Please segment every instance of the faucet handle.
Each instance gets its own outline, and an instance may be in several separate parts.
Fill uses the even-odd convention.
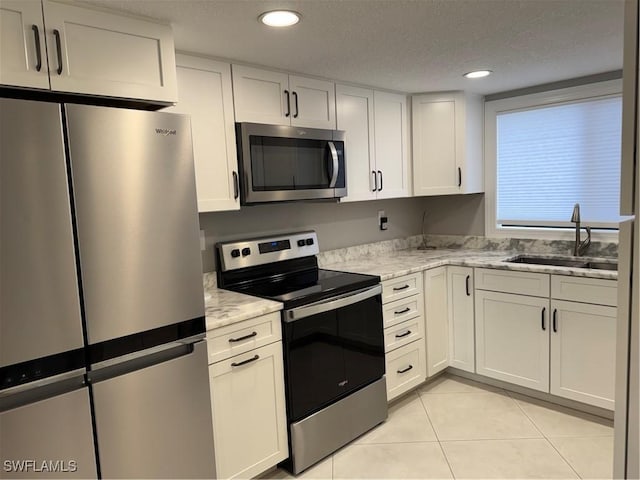
[[[574,206],[571,218],[571,222],[575,223],[579,223],[580,221],[580,206],[577,202]]]

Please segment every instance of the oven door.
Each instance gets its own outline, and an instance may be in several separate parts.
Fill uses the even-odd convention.
[[[306,417],[345,396],[381,378],[385,372],[381,285],[371,287],[320,302],[284,311],[283,333],[288,421],[294,422]]]
[[[326,130],[245,123],[239,123],[237,127],[237,133],[239,161],[242,178],[241,197],[241,204],[312,199],[335,199],[346,195],[345,157],[344,148],[344,132]]]

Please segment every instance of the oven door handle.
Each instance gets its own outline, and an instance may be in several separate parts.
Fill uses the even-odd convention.
[[[329,299],[313,303],[308,305],[295,308],[284,311],[284,322],[289,323],[314,315],[337,309],[354,304],[367,299],[373,297],[382,293],[382,286],[379,284],[374,286]]]

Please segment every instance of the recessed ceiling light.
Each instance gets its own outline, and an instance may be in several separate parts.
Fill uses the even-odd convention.
[[[471,78],[472,79],[485,77],[491,74],[493,72],[490,70],[476,70],[478,71],[474,71],[466,73],[463,76],[467,78]]]
[[[301,15],[296,12],[287,10],[278,10],[266,12],[260,15],[259,19],[263,24],[274,27],[284,27],[291,26],[297,24],[300,20]]]

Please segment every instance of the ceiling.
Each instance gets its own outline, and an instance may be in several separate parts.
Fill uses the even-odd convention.
[[[411,93],[448,90],[465,90],[483,94],[488,94],[620,69],[622,65],[624,0],[180,0],[84,0],[90,4],[172,23],[177,50],[201,54],[305,74]],[[277,8],[289,8],[302,13],[302,20],[298,25],[279,30],[264,26],[257,21],[258,14]],[[480,68],[490,68],[495,74],[483,79],[471,80],[462,77],[463,73]]]

